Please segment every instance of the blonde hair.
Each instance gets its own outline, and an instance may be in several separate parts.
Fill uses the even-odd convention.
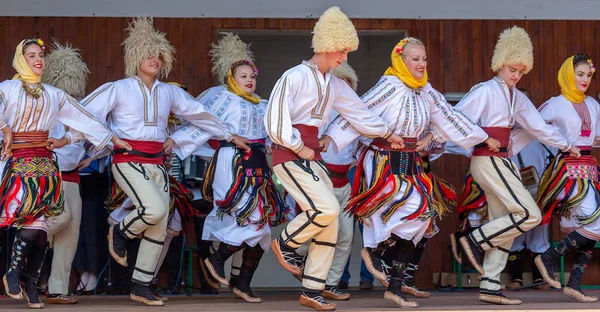
[[[354,51],[358,49],[359,39],[355,28],[352,22],[336,5],[326,10],[321,16],[315,25],[313,31],[312,46],[315,53],[320,53],[346,51]]]
[[[425,48],[425,47],[424,43],[420,40],[414,37],[407,37],[402,40],[406,40],[406,44],[405,42],[404,46],[405,47],[409,45],[421,46],[421,47]],[[405,54],[405,49],[403,49],[400,54],[403,60],[404,59],[406,55]]]

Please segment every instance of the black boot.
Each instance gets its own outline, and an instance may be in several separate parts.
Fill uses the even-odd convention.
[[[402,262],[394,261],[390,267],[390,271],[389,283],[388,287],[384,294],[384,299],[385,299],[397,305],[402,308],[417,308],[418,304],[415,302],[409,300],[403,295],[402,291],[402,287],[404,276],[404,272],[407,268],[407,264]]]
[[[506,288],[510,290],[514,290],[519,288],[523,286],[523,268],[522,258],[523,254],[522,250],[520,251],[510,252],[508,257],[507,266],[509,271],[511,275],[512,281]]]
[[[151,283],[149,287],[150,287],[150,289],[157,299],[162,300],[160,301],[167,302],[168,300],[168,298],[164,296],[159,295],[158,292],[158,278],[154,278]]]
[[[44,305],[39,298],[38,293],[37,287],[38,281],[44,261],[46,256],[47,244],[43,244],[40,246],[34,246],[27,259],[27,268],[23,275],[25,283],[25,287],[24,292],[30,308],[35,309],[40,309],[44,307]]]
[[[376,248],[364,248],[361,252],[361,256],[364,262],[367,269],[374,277],[383,282],[386,282],[387,278],[385,271],[382,265],[383,261],[382,259],[383,255],[394,242],[394,239],[391,238],[387,240],[379,243]]]
[[[555,288],[561,288],[561,283],[554,278],[554,264],[571,249],[581,248],[581,246],[585,246],[591,241],[574,230],[566,236],[558,245],[550,249],[540,256],[536,257],[534,261],[540,272],[544,280],[551,286]]]
[[[125,267],[129,266],[127,265],[127,250],[128,240],[122,232],[120,223],[110,227],[108,236],[109,248],[110,255],[113,257],[116,262]]]
[[[598,297],[586,295],[581,289],[580,282],[586,269],[587,265],[592,259],[592,252],[596,242],[591,240],[585,245],[580,247],[575,253],[573,261],[573,265],[569,280],[563,291],[566,295],[581,302],[589,303],[598,301]]]
[[[235,246],[231,245],[221,242],[218,249],[210,256],[204,261],[206,268],[212,277],[225,286],[229,286],[229,282],[225,276],[225,262],[236,252],[244,248],[245,244],[239,246]]]
[[[37,286],[39,295],[46,295],[46,294],[48,290],[48,283],[49,277],[51,273],[51,269],[53,256],[53,250],[52,248],[48,248],[46,254],[42,267],[40,275],[38,279],[38,284]]]
[[[414,277],[418,269],[418,265],[423,254],[425,246],[426,246],[427,238],[422,238],[415,248],[411,261],[409,262],[404,274],[402,289],[403,293],[419,298],[428,298],[431,294],[428,292],[420,290],[416,287],[414,281]]]
[[[130,298],[134,301],[150,306],[163,306],[164,302],[158,298],[153,293],[151,287],[139,284],[135,282],[131,282],[131,289]]]
[[[389,284],[383,298],[403,308],[414,308],[419,307],[417,303],[409,300],[402,294],[402,288],[406,270],[408,266],[408,262],[413,258],[415,248],[414,244],[410,241],[400,239],[396,239],[394,246],[389,247],[383,257],[383,264],[384,270],[389,277]]]
[[[24,273],[26,260],[34,247],[33,243],[29,240],[24,239],[17,235],[14,240],[12,247],[10,262],[8,270],[3,279],[4,286],[8,296],[14,299],[23,299],[23,293],[20,282],[21,277]]]
[[[536,286],[534,286],[534,289],[539,290],[547,290],[551,288],[544,280],[540,271],[538,267],[534,263],[532,266],[532,278],[533,284],[539,284]],[[532,251],[532,260],[539,256],[543,254],[539,253],[533,253]]]
[[[243,261],[239,276],[235,281],[232,290],[235,295],[250,303],[258,303],[263,302],[261,298],[254,296],[250,286],[254,274],[264,253],[264,251],[258,243],[255,247],[246,247],[243,252]]]

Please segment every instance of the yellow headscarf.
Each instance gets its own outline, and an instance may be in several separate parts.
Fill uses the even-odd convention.
[[[16,48],[15,54],[13,58],[13,64],[12,62],[13,68],[18,72],[12,79],[19,79],[25,82],[34,84],[36,83],[40,83],[42,77],[35,74],[33,72],[27,64],[24,57],[23,52],[23,45],[28,41],[34,41],[26,39],[22,40]],[[37,38],[37,44],[43,47],[43,41]]]
[[[586,95],[582,92],[577,89],[575,82],[574,63],[573,65],[574,55],[564,61],[558,73],[558,82],[561,89],[561,93],[568,100],[574,103],[582,103],[585,99]],[[588,59],[588,63],[592,70],[592,74],[595,70],[594,67],[590,59]]]
[[[252,103],[257,104],[260,102],[261,98],[256,95],[251,96],[246,94],[240,87],[236,82],[233,76],[233,68],[240,64],[240,62],[235,62],[229,69],[227,79],[227,87],[229,91],[239,96]],[[243,61],[244,64],[247,64],[252,67],[257,75],[257,70],[253,63],[247,61]]]
[[[410,42],[405,38],[398,43],[391,52],[391,56],[392,66],[385,71],[384,75],[392,75],[397,77],[402,80],[402,82],[412,89],[417,89],[422,87],[426,85],[428,80],[428,75],[426,70],[423,77],[418,80],[414,78],[407,68],[405,64],[402,59],[401,54],[404,50],[405,45]]]

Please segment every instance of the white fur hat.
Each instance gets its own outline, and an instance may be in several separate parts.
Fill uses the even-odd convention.
[[[359,39],[355,28],[352,22],[336,5],[326,10],[321,16],[317,22],[313,30],[312,46],[315,53],[335,52],[347,50],[354,51],[358,49]]]
[[[341,79],[346,79],[350,80],[352,89],[355,91],[357,90],[358,82],[359,81],[356,72],[346,61],[339,66],[335,69],[334,69],[332,73],[337,77]]]
[[[70,95],[76,98],[84,98],[85,92],[87,81],[87,75],[90,73],[87,66],[83,61],[78,49],[74,48],[67,44],[63,46],[55,40],[53,45],[53,49],[51,53],[46,56],[46,65],[42,77],[42,82],[55,87],[61,89]]]
[[[505,30],[501,33],[495,47],[492,59],[492,71],[497,72],[505,65],[514,65],[519,64],[525,66],[525,74],[529,73],[533,66],[534,61],[533,50],[533,46],[530,38],[527,32],[522,28],[514,25],[513,27]]]

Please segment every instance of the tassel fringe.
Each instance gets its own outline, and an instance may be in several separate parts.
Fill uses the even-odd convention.
[[[591,156],[585,155],[578,159],[568,156],[558,155],[544,171],[539,184],[537,203],[541,207],[543,216],[542,223],[545,224],[549,223],[553,214],[565,217],[569,217],[571,213],[571,209],[580,205],[589,192],[594,192],[597,204],[600,205],[600,184],[597,177],[598,165],[597,161]],[[590,215],[577,217],[580,224],[585,225],[592,223],[600,217],[600,206]],[[558,199],[560,195],[563,199]]]
[[[3,207],[5,219],[0,227],[9,226],[13,226],[19,229],[23,227],[31,224],[43,216],[47,218],[59,215],[64,211],[64,199],[62,189],[62,181],[56,161],[50,157],[36,157],[17,158],[12,157],[7,161],[2,178],[0,203],[0,207]],[[14,212],[9,211],[10,202],[17,201],[17,206]],[[22,191],[22,196],[18,196],[20,191]]]
[[[373,216],[378,210],[392,201],[394,197],[398,194],[403,183],[407,184],[406,189],[400,199],[394,202],[382,213],[381,218],[385,224],[397,210],[404,205],[412,193],[416,191],[421,195],[421,202],[418,209],[410,215],[403,218],[404,220],[425,219],[430,219],[445,214],[448,210],[445,205],[441,204],[429,194],[433,194],[433,183],[429,176],[422,169],[417,171],[417,173],[412,175],[394,174],[391,166],[389,153],[385,152],[374,151],[375,153],[372,164],[373,168],[373,180],[370,188],[365,189],[364,172],[365,154],[361,155],[355,174],[355,185],[353,188],[353,194],[357,194],[349,201],[345,211],[355,216],[363,222],[366,219]],[[420,157],[415,158],[417,168],[422,168]]]
[[[236,215],[236,221],[239,226],[246,226],[250,224],[255,224],[260,229],[267,225],[276,226],[285,223],[289,209],[277,189],[271,178],[270,170],[256,169],[246,169],[243,165],[243,161],[244,153],[238,150],[233,160],[233,168],[234,180],[224,199],[215,202],[217,209],[217,216],[222,217],[226,215]],[[209,164],[204,180],[203,191],[203,195],[206,200],[214,201],[213,194],[212,184],[214,180],[218,151]],[[258,221],[250,222],[250,217],[256,209],[260,209],[260,217]],[[246,170],[261,170],[263,174],[256,174],[248,175]],[[246,201],[242,203],[245,194],[249,195]]]

